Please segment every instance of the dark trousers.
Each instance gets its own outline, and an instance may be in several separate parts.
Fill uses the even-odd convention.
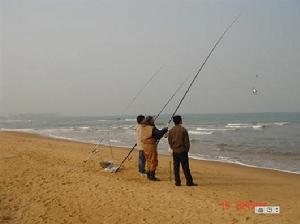
[[[145,157],[144,152],[143,150],[139,150],[139,155],[138,164],[138,168],[140,173],[145,173],[145,161],[146,161]]]
[[[190,185],[193,183],[193,179],[190,173],[189,164],[188,154],[187,152],[181,153],[174,153],[173,151],[173,162],[175,179],[175,183],[176,185],[180,185],[181,183],[179,171],[180,171],[180,164],[181,164],[186,180],[186,184],[189,185]]]

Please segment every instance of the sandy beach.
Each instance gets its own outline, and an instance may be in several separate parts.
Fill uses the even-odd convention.
[[[158,182],[151,182],[137,173],[137,152],[132,153],[132,157],[119,172],[114,174],[106,172],[99,165],[99,161],[112,159],[117,165],[126,155],[129,149],[113,148],[113,159],[109,147],[100,147],[98,152],[85,163],[83,162],[89,155],[92,145],[64,140],[47,138],[32,134],[12,132],[0,132],[0,223],[125,223],[253,223],[299,223],[300,217],[300,175],[218,162],[202,161],[191,160],[190,166],[194,181],[200,186],[192,187],[185,186],[185,180],[182,176],[182,187],[177,187],[169,179],[169,156],[160,155],[157,176],[162,180]],[[265,205],[280,206],[280,214],[254,214],[254,205]]]

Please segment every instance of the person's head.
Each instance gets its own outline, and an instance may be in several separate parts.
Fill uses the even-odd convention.
[[[144,124],[149,125],[153,125],[154,127],[154,120],[153,116],[146,116],[145,121],[144,119]]]
[[[137,123],[140,124],[144,121],[145,117],[144,115],[138,115],[137,118]]]
[[[176,115],[173,117],[173,121],[175,125],[182,124],[182,117],[180,115]]]

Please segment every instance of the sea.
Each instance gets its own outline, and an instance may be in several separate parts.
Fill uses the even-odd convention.
[[[189,154],[190,158],[201,160],[209,160],[277,170],[300,174],[300,113],[247,113],[225,114],[183,114],[183,124],[188,131],[191,143],[191,148]],[[95,144],[117,146],[132,147],[135,143],[135,134],[136,120],[135,116],[118,117],[116,116],[83,116],[77,117],[48,114],[21,114],[17,115],[10,115],[0,116],[0,131],[16,131],[34,133],[50,137],[66,139]],[[166,126],[169,119],[169,115],[162,115],[156,122],[157,128],[162,128]],[[167,154],[168,148],[167,139],[162,138],[158,147],[160,154]]]

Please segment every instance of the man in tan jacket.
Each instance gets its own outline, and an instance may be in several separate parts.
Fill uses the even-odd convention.
[[[139,153],[138,165],[138,169],[141,176],[142,176],[146,175],[145,168],[145,160],[144,151],[142,145],[141,138],[141,134],[142,124],[145,118],[145,116],[143,115],[138,115],[137,118],[136,135],[136,141],[137,147],[136,147]]]
[[[189,162],[188,153],[190,148],[190,144],[189,137],[187,130],[180,124],[182,124],[182,120],[181,116],[177,115],[173,117],[173,121],[175,125],[169,132],[168,135],[168,140],[171,150],[172,148],[173,154],[173,161],[175,180],[175,185],[177,186],[181,186],[180,173],[179,175],[180,168],[180,164],[181,164],[186,180],[186,185],[189,186],[196,186],[198,185],[193,182],[193,179],[190,172],[189,166]]]
[[[141,130],[141,138],[142,146],[144,150],[144,154],[146,159],[147,174],[147,178],[152,181],[158,181],[159,179],[155,177],[155,174],[156,168],[158,164],[158,155],[157,148],[158,140],[163,137],[163,136],[168,130],[168,128],[163,128],[165,129],[160,130],[156,128],[154,122],[154,118],[151,116],[147,116],[144,121]]]

